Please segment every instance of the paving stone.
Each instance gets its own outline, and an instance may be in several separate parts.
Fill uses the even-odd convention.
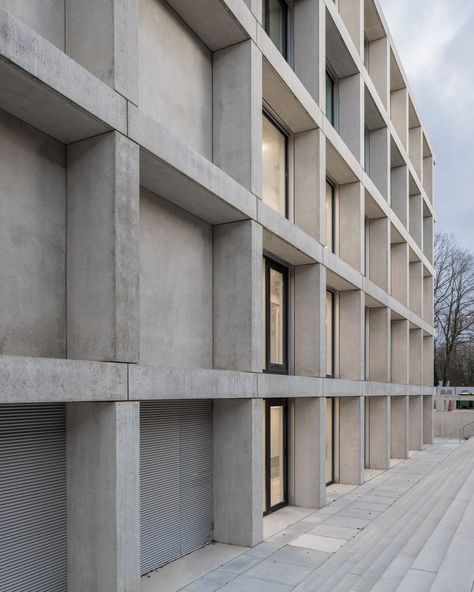
[[[336,538],[319,536],[317,535],[304,534],[288,544],[291,544],[289,545],[331,553],[338,551],[346,542],[346,540]]]
[[[314,571],[313,567],[298,565],[278,560],[273,557],[269,557],[248,571],[245,575],[271,581],[295,586],[301,582],[306,577]]]
[[[246,556],[247,555],[255,557],[265,558],[269,556],[279,549],[280,545],[268,542],[265,541],[257,545],[246,552]]]
[[[261,558],[253,557],[243,554],[233,559],[229,562],[225,564],[225,570],[229,572],[240,574],[249,569],[261,561]]]
[[[290,585],[267,581],[261,579],[245,576],[240,576],[222,587],[219,592],[291,592],[294,587]]]
[[[332,555],[325,552],[288,545],[278,550],[272,557],[273,558],[290,563],[308,566],[316,568],[323,564]]]
[[[307,534],[319,535],[320,536],[331,537],[340,539],[349,540],[353,538],[360,533],[360,530],[343,527],[339,526],[335,526],[327,523],[322,524],[318,525]]]

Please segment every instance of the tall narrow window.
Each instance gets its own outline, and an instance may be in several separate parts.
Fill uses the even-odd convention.
[[[331,252],[335,252],[335,187],[326,179],[326,246]]]
[[[264,25],[265,31],[283,56],[287,59],[288,33],[288,3],[284,0],[263,0]]]
[[[334,377],[335,339],[334,308],[335,310],[334,293],[328,290],[326,292],[326,373],[327,377]]]
[[[283,216],[287,216],[287,136],[279,126],[264,113],[262,119],[262,200],[269,205]]]
[[[266,258],[265,271],[265,320],[266,328],[265,333],[266,371],[276,373],[286,374],[288,370],[287,365],[287,309],[288,303],[287,290],[288,272],[287,268],[278,263]]]
[[[338,110],[337,87],[337,83],[336,78],[329,66],[326,70],[326,116],[329,121],[333,126],[333,127],[337,128]]]

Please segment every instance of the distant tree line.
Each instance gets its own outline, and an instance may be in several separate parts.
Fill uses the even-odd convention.
[[[436,233],[434,247],[434,266],[436,270],[436,276],[434,286],[434,322],[436,331],[435,348],[435,364],[434,372],[435,384],[441,382],[445,386],[448,382],[454,386],[467,386],[474,385],[474,255],[468,250],[461,247],[453,235],[444,232]]]

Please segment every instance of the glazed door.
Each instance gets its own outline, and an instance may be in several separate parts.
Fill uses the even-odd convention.
[[[265,401],[264,426],[265,460],[265,479],[264,488],[265,492],[264,501],[264,513],[267,514],[287,505],[287,401],[283,400],[269,400]]]

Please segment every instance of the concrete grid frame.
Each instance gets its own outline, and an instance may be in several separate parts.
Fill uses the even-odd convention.
[[[138,592],[143,568],[145,488],[153,481],[144,453],[172,458],[181,512],[186,510],[191,463],[202,463],[213,501],[209,517],[183,524],[168,523],[170,546],[190,550],[195,530],[219,542],[253,546],[263,540],[264,478],[269,458],[265,400],[286,401],[286,503],[318,508],[326,503],[327,436],[330,429],[334,482],[362,484],[365,469],[389,469],[391,458],[402,458],[432,442],[434,156],[378,0],[297,0],[291,4],[287,60],[266,33],[262,0],[46,0],[0,0],[0,467],[13,467],[0,494],[0,519],[10,526],[0,538],[0,583],[10,590],[25,571],[41,564],[44,590]],[[286,266],[288,299],[287,368],[284,374],[263,371],[266,339],[264,307],[266,257]],[[287,135],[287,216],[280,214],[263,198],[262,109],[274,116]],[[48,506],[52,481],[61,504],[53,542],[48,521],[41,525],[32,501],[33,489]],[[327,117],[327,70],[331,75],[338,108],[331,124]],[[333,344],[327,352],[327,289],[332,293]],[[53,444],[47,425],[48,413],[64,416]],[[331,182],[334,224],[327,225],[327,178]],[[50,564],[34,550],[39,544],[64,561]],[[21,527],[38,529],[33,548],[21,536]],[[145,403],[159,403],[156,414],[146,414]],[[153,432],[153,417],[170,417]],[[39,589],[38,579],[24,585],[28,592]]]

